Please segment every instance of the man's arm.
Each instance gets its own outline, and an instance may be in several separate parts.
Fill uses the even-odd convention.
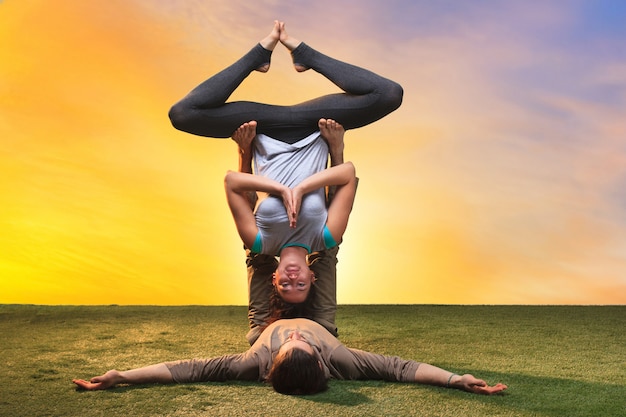
[[[88,390],[103,390],[121,384],[135,385],[140,384],[155,384],[204,382],[234,380],[245,380],[252,381],[259,380],[259,355],[253,353],[249,354],[245,353],[225,355],[207,359],[192,359],[161,363],[124,371],[111,370],[100,376],[92,378],[88,381],[74,378],[73,382],[80,388]]]
[[[164,363],[161,363],[140,368],[124,371],[111,370],[100,376],[93,377],[88,381],[80,379],[74,379],[73,382],[79,387],[86,390],[102,390],[113,387],[119,384],[140,384],[159,383],[164,384],[173,382],[172,374]]]
[[[490,387],[484,380],[478,379],[469,374],[459,375],[432,365],[404,359],[394,356],[380,355],[356,349],[344,348],[335,348],[332,360],[333,364],[345,379],[362,380],[383,380],[393,382],[407,382],[454,388],[477,394],[495,394],[508,389],[506,385],[499,383]]]
[[[329,148],[330,162],[331,167],[344,163],[343,155],[344,149],[344,135],[345,131],[342,125],[331,119],[321,119],[318,124],[322,137],[327,143]]]
[[[239,172],[252,173],[253,148],[252,144],[256,134],[256,122],[252,121],[248,123],[245,123],[236,130],[230,138],[238,144],[239,162]]]
[[[331,119],[320,119],[318,125],[323,138],[327,143],[329,148],[330,164],[330,168],[344,163],[344,142],[343,140],[345,131],[340,124]],[[337,186],[327,186],[327,204],[330,204],[336,192]]]
[[[498,393],[507,389],[506,385],[499,383],[493,386],[489,386],[484,380],[476,378],[470,374],[459,375],[426,363],[421,363],[415,374],[415,378],[414,382],[424,384],[440,386],[448,388],[454,388],[477,394],[489,395]]]
[[[251,121],[240,126],[233,134],[231,138],[238,146],[239,168],[239,172],[251,174],[253,173],[252,167],[253,159],[253,142],[256,135],[256,121]],[[252,210],[254,210],[258,197],[255,191],[247,191],[245,195]]]

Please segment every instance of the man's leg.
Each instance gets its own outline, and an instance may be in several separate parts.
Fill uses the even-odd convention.
[[[324,327],[335,336],[339,336],[335,322],[337,305],[336,296],[336,271],[338,247],[314,253],[309,256],[310,267],[314,272],[317,279],[315,283],[316,289],[316,294],[313,306],[313,319]]]
[[[248,316],[250,331],[245,335],[251,346],[260,335],[269,317],[269,302],[272,291],[272,275],[276,270],[278,263],[275,257],[267,255],[257,254],[247,251],[247,257],[246,261],[248,273],[248,293],[249,297]]]

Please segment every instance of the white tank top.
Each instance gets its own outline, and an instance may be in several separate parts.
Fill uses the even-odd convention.
[[[256,222],[259,232],[252,251],[277,256],[284,246],[303,246],[309,253],[325,249],[331,244],[327,232],[326,241],[324,235],[327,218],[326,202],[324,189],[321,188],[304,196],[296,228],[290,228],[286,210],[280,197],[272,196],[260,196],[255,212]],[[326,168],[328,157],[328,147],[319,131],[293,144],[288,144],[262,134],[256,136],[254,150],[255,174],[268,177],[290,187],[294,187],[306,178]]]

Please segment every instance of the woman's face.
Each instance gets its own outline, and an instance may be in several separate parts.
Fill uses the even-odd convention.
[[[301,303],[305,301],[312,285],[315,279],[314,274],[309,268],[305,260],[301,261],[280,262],[273,278],[273,283],[278,293],[285,302],[295,304]]]

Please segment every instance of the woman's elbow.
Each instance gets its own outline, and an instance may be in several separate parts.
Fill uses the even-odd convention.
[[[234,171],[228,170],[224,178],[224,186],[226,190],[233,190],[234,186]]]
[[[356,169],[354,165],[351,161],[349,161],[345,163],[347,171],[348,174],[351,179],[354,178],[356,178]]]

